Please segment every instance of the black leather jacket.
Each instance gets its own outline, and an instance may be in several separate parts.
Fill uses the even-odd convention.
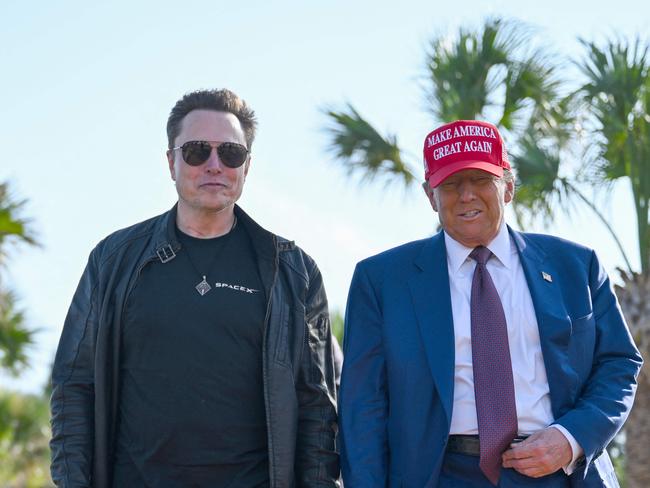
[[[144,267],[155,260],[167,261],[183,250],[175,238],[176,207],[172,211],[112,234],[99,243],[92,252],[75,294],[66,319],[55,359],[52,378],[52,478],[58,487],[81,487],[110,488],[117,413],[122,316],[127,298]],[[326,297],[320,273],[314,261],[294,244],[263,229],[239,208],[234,207],[239,224],[244,226],[251,237],[267,299],[263,354],[263,376],[268,435],[270,488],[315,487],[337,487],[339,472],[338,456],[335,451],[336,409],[331,336]]]

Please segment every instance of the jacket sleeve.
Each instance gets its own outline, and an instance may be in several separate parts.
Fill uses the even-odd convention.
[[[332,342],[327,301],[321,274],[314,264],[310,272],[306,300],[306,337],[296,384],[298,403],[298,428],[296,444],[296,458],[295,467],[297,487],[338,487],[339,471],[339,461],[335,446],[335,437],[337,428],[336,403]]]
[[[602,451],[621,428],[632,406],[636,389],[636,379],[642,363],[641,357],[635,346],[610,283],[609,278],[592,250],[589,274],[589,289],[593,310],[591,316],[584,319],[592,323],[595,328],[595,341],[591,371],[579,394],[575,407],[555,421],[572,434],[583,449],[586,458],[584,463],[587,467],[595,455]]]
[[[344,359],[341,383],[339,416],[341,427],[341,463],[344,485],[356,488],[382,488],[387,486],[388,449],[387,440],[388,397],[385,360],[382,339],[383,322],[379,303],[375,291],[362,262],[356,266],[350,288],[346,312],[344,346]]]
[[[52,456],[51,471],[52,479],[58,487],[90,487],[92,482],[94,430],[94,363],[98,308],[97,291],[97,251],[93,251],[79,283],[65,320],[52,371],[51,421],[52,425],[52,438],[50,444]]]

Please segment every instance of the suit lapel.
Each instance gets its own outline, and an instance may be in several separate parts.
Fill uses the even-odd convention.
[[[449,423],[451,419],[453,400],[454,362],[454,335],[446,252],[443,233],[440,232],[425,243],[414,263],[417,269],[409,280],[409,285],[416,317],[429,366]]]
[[[562,270],[555,268],[552,261],[541,248],[527,236],[508,228],[517,248],[532,300],[538,325],[542,352],[548,380],[553,413],[557,417],[565,408],[565,403],[570,401],[574,396],[578,378],[572,368],[568,352],[568,346],[571,333],[571,321],[567,313],[560,284],[562,280]]]

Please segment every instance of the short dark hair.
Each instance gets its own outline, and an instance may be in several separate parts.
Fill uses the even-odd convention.
[[[233,92],[227,89],[213,90],[200,90],[187,93],[175,104],[170,113],[167,123],[168,148],[172,150],[176,137],[180,134],[182,120],[190,111],[202,109],[229,112],[236,116],[243,129],[248,149],[250,150],[255,136],[257,122],[254,111],[247,105],[245,101]]]

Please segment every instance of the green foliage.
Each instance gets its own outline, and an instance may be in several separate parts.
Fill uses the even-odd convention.
[[[596,180],[605,183],[624,177],[630,179],[636,214],[642,272],[650,271],[650,63],[649,54],[650,44],[637,40],[633,43],[609,40],[603,48],[592,42],[582,41],[587,56],[578,64],[587,79],[580,92],[590,113],[593,125],[590,132],[598,144],[598,150],[593,158]]]
[[[35,331],[28,329],[24,324],[23,312],[16,308],[16,299],[13,293],[2,286],[2,281],[0,278],[0,367],[4,368],[11,374],[15,375],[27,365],[27,348],[33,343]],[[23,244],[36,245],[35,238],[27,219],[21,217],[25,202],[13,199],[6,183],[1,183],[0,188],[0,265],[6,266],[7,247],[11,244]]]
[[[6,258],[7,244],[18,243],[22,243],[32,245],[37,245],[36,239],[30,224],[29,220],[21,217],[26,202],[24,200],[20,201],[16,201],[10,193],[7,183],[0,183],[0,264],[4,264]]]
[[[24,317],[22,311],[16,310],[14,293],[8,292],[0,292],[0,367],[5,368],[11,375],[17,375],[28,363],[27,351],[28,347],[34,343],[34,337],[35,331],[27,328],[24,324]]]
[[[533,119],[542,120],[542,116],[552,114],[551,108],[556,101],[559,82],[556,76],[556,67],[549,61],[550,56],[539,50],[528,51],[523,47],[530,45],[530,30],[520,23],[497,18],[487,20],[481,30],[476,32],[461,28],[456,38],[441,35],[433,39],[426,54],[427,88],[426,95],[430,105],[429,109],[437,121],[444,122],[466,119],[487,118],[490,111],[500,114],[500,118],[492,121],[497,125],[511,131],[526,123],[527,114],[534,110]],[[500,87],[506,90],[501,96]]]
[[[402,159],[396,136],[392,135],[382,136],[348,103],[345,111],[326,110],[326,114],[330,117],[333,123],[327,129],[332,138],[330,149],[335,158],[346,162],[346,168],[349,175],[359,171],[362,175],[362,181],[371,181],[380,175],[385,176],[390,180],[401,180],[406,187],[416,180],[413,174]]]
[[[621,488],[626,488],[627,486],[626,466],[625,443],[625,431],[620,431],[614,438],[611,443],[606,447],[611,459]]]
[[[27,395],[0,390],[0,486],[10,488],[39,488],[51,486],[49,475],[49,410],[48,401],[45,396]],[[3,286],[0,279],[0,367],[13,375],[18,375],[28,364],[28,347],[33,344],[35,331],[28,328],[24,323],[24,311],[17,309],[15,293]],[[10,194],[7,184],[0,185],[0,265],[7,267],[7,251],[10,246],[22,244],[36,245],[36,241],[28,220],[21,216],[25,202],[14,200]]]
[[[11,488],[39,488],[52,486],[49,475],[49,405],[46,396],[26,395],[17,393],[0,391],[0,486]]]
[[[510,54],[522,36],[513,29],[509,29],[502,20],[487,20],[482,32],[472,32],[462,28],[453,42],[445,36],[436,37],[431,43],[426,56],[429,86],[428,99],[431,105],[430,109],[436,119],[445,122],[460,119],[473,119],[481,115],[486,107],[492,104],[492,94],[498,86],[497,78],[492,76],[494,68],[507,65]]]
[[[344,319],[342,314],[340,310],[334,310],[330,315],[332,333],[336,338],[341,346],[343,345],[344,329]]]
[[[518,151],[513,154],[511,161],[517,169],[517,194],[513,207],[520,225],[525,226],[526,217],[531,214],[542,217],[548,222],[552,216],[554,200],[564,197],[563,186],[557,184],[559,174],[560,160],[558,148],[544,148],[538,141],[533,130],[530,128],[519,141]]]

